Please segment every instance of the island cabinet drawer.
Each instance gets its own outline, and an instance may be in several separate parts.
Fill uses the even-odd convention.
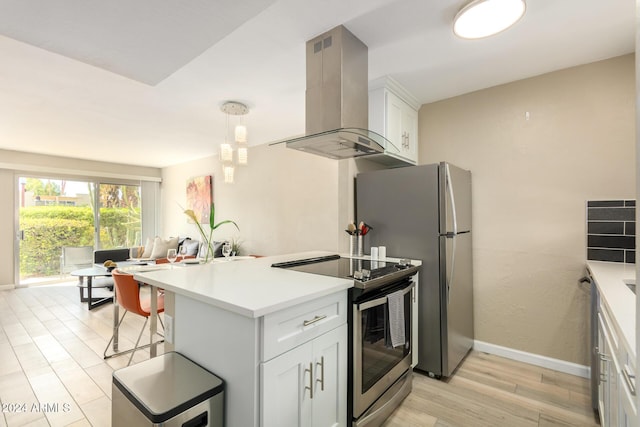
[[[267,361],[291,349],[317,337],[347,322],[346,308],[347,304],[347,291],[345,290],[319,298],[315,300],[292,307],[262,317],[262,329],[261,333],[262,343],[261,361]]]

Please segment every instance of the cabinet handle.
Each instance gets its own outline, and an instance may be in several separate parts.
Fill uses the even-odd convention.
[[[317,315],[311,320],[306,320],[303,322],[303,326],[305,327],[320,321],[321,320],[325,319],[327,317],[326,315],[318,316]]]
[[[403,131],[402,136],[402,144],[401,142],[402,148],[407,149],[409,148],[409,133],[405,131]]]
[[[321,356],[321,361],[315,365],[320,365],[320,379],[317,379],[316,382],[319,382],[321,386],[321,391],[324,391],[324,356]]]
[[[609,367],[608,363],[605,363],[610,361],[609,356],[606,355],[602,353],[598,353],[599,358],[601,362],[600,366],[601,367],[600,372],[600,382],[602,383],[607,382],[608,372],[608,366]],[[605,372],[604,366],[606,366],[607,368],[607,372]],[[604,365],[602,362],[605,362]]]
[[[630,374],[629,371],[629,366],[625,365],[623,370],[622,371],[623,377],[630,391],[631,395],[636,396],[635,379],[635,375]]]
[[[309,389],[310,399],[313,399],[313,364],[311,361],[309,364],[309,369],[305,368],[304,373],[306,374],[308,371],[309,375],[309,386],[305,386],[304,389],[305,390]]]

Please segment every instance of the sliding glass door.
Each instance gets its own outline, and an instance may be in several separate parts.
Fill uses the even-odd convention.
[[[50,281],[61,276],[64,272],[62,256],[63,248],[94,246],[95,237],[94,184],[90,182],[30,177],[20,177],[18,181],[19,208],[19,284],[26,284]]]
[[[105,249],[128,247],[136,246],[141,244],[141,201],[140,186],[113,184],[107,184],[101,183],[98,187],[99,221],[99,229],[97,247]]]
[[[135,184],[107,183],[96,181],[77,181],[54,178],[30,177],[19,177],[18,233],[19,239],[17,258],[18,269],[17,284],[24,285],[70,279],[68,273],[86,263],[87,254],[92,254],[93,250],[99,248],[113,248],[139,245],[141,240],[141,201],[140,186]]]

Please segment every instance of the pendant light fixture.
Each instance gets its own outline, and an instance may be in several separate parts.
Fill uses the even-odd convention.
[[[225,141],[220,146],[220,159],[222,164],[224,180],[225,183],[233,183],[235,169],[233,152],[235,147],[227,140],[230,134],[229,129],[229,119],[231,115],[241,117],[234,130],[234,140],[237,150],[237,158],[236,163],[240,165],[244,165],[248,164],[247,128],[242,121],[242,117],[249,113],[249,108],[244,104],[234,101],[228,101],[221,106],[221,110],[226,114],[226,126]]]
[[[473,0],[461,9],[454,18],[453,30],[456,35],[462,38],[469,39],[475,39],[487,37],[498,33],[505,30],[515,24],[524,15],[526,8],[525,0]]]

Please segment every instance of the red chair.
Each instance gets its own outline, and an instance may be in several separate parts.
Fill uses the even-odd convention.
[[[127,367],[131,362],[136,350],[140,348],[139,343],[142,335],[146,327],[150,314],[150,297],[140,298],[140,288],[138,283],[131,274],[123,273],[116,269],[112,273],[115,287],[114,290],[118,304],[125,309],[125,310],[118,324],[118,330],[128,311],[129,312],[145,317],[145,322],[133,349]],[[159,293],[157,299],[157,312],[160,313],[164,312],[164,294]],[[113,335],[105,350],[105,355],[114,338]],[[160,317],[158,318],[164,331],[164,326]]]

